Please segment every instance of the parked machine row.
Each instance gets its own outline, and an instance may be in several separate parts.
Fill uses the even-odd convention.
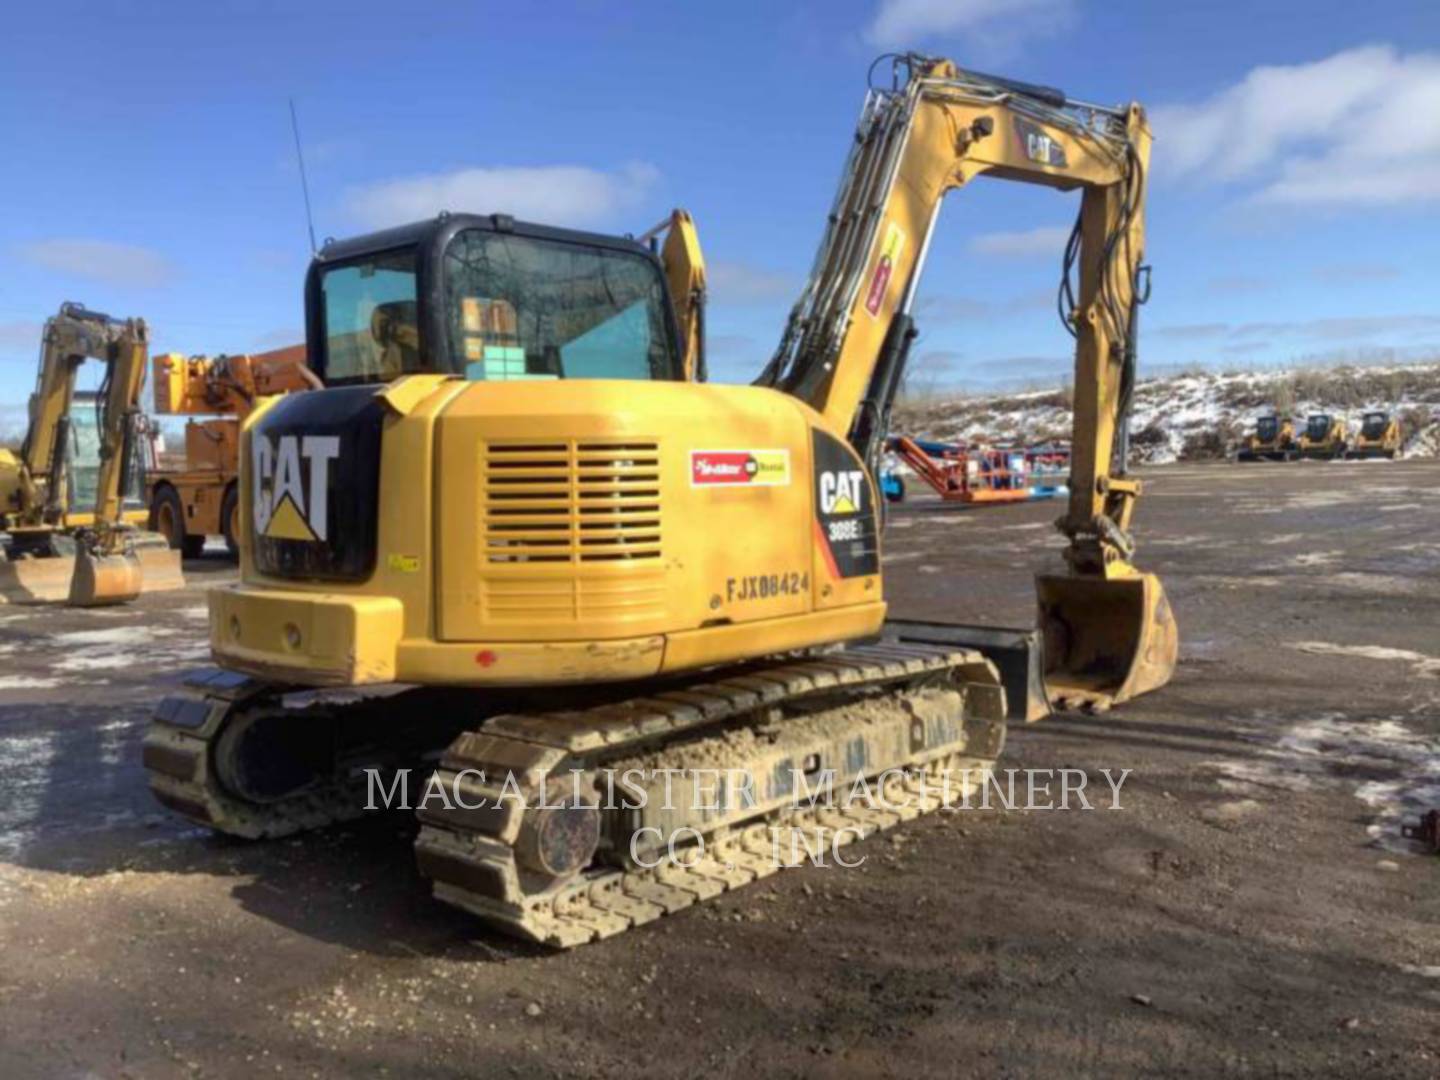
[[[1297,437],[1295,419],[1272,413],[1257,418],[1255,431],[1246,436],[1237,450],[1236,457],[1238,461],[1294,461],[1302,458],[1328,460],[1374,458],[1396,459],[1402,445],[1399,422],[1387,411],[1376,410],[1364,413],[1358,427],[1352,429],[1344,417],[1328,413],[1311,413]]]

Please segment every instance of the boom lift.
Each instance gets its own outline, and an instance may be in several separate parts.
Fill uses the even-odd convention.
[[[240,424],[261,397],[316,388],[322,385],[306,366],[303,344],[259,354],[209,357],[161,354],[153,360],[154,410],[159,415],[188,415],[185,433],[186,460],[184,468],[159,471],[149,479],[149,528],[165,537],[172,548],[181,550],[186,558],[200,555],[207,536],[222,535],[232,556],[238,556],[238,464]]]
[[[146,422],[138,404],[147,361],[148,335],[143,319],[118,320],[67,302],[45,325],[36,390],[30,402],[30,425],[18,456],[0,452],[0,529],[4,532],[0,573],[0,593],[13,600],[37,602],[65,600],[79,607],[127,602],[142,593],[183,587],[179,564],[156,537],[139,529],[126,517],[123,504],[136,458],[136,442]],[[93,516],[71,514],[66,479],[66,448],[69,444],[78,368],[88,359],[102,360],[106,370],[98,397],[100,463]]]
[[[523,936],[565,947],[608,936],[774,871],[770,829],[850,840],[941,804],[924,794],[908,814],[855,805],[832,811],[795,801],[796,783],[900,799],[952,773],[966,791],[991,768],[1003,744],[1008,709],[997,668],[954,627],[886,623],[873,462],[914,328],[909,313],[941,197],[982,173],[1084,193],[1066,264],[1079,267],[1078,299],[1065,316],[1078,341],[1069,572],[1038,579],[1051,696],[1099,709],[1164,684],[1175,664],[1176,628],[1158,580],[1133,568],[1129,524],[1140,485],[1111,465],[1133,378],[1135,281],[1141,259],[1143,175],[1150,137],[1139,105],[1110,110],[916,56],[899,58],[895,85],[869,93],[814,270],[759,386],[689,382],[660,260],[632,241],[522,224],[504,216],[454,215],[324,247],[306,284],[309,363],[328,389],[262,402],[242,433],[241,583],[210,592],[212,650],[221,667],[160,704],[144,746],[153,791],[164,804],[193,820],[242,837],[279,836],[362,813],[363,768],[390,765],[457,731],[431,780],[458,798],[425,802],[416,854],[438,897]],[[668,779],[700,768],[743,778],[722,798]],[[604,797],[607,779],[640,774],[625,798]],[[689,861],[667,862],[665,848],[687,836]]]

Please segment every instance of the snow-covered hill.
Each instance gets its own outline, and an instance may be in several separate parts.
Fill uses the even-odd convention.
[[[1365,410],[1386,409],[1399,417],[1405,441],[1403,456],[1440,456],[1440,362],[1387,367],[1343,367],[1285,372],[1195,372],[1143,380],[1137,385],[1131,426],[1133,454],[1138,461],[1156,463],[1221,457],[1230,452],[1260,414],[1274,410],[1301,418],[1314,411],[1346,415],[1354,428]],[[891,430],[913,436],[974,443],[1033,443],[1070,436],[1072,419],[1069,389],[986,396],[937,395],[918,400],[902,400],[896,408]]]

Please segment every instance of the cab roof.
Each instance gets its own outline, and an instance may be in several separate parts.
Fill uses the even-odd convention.
[[[543,240],[598,246],[650,256],[650,249],[627,235],[622,237],[524,222],[503,214],[485,215],[443,212],[434,218],[340,240],[328,239],[314,258],[317,263],[341,262],[365,255],[409,246],[424,247],[437,241],[445,242],[458,231],[474,229],[513,234]]]

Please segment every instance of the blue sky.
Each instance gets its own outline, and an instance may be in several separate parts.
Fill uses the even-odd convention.
[[[151,322],[155,349],[210,353],[263,349],[299,340],[307,239],[285,99],[298,101],[319,235],[344,236],[450,207],[620,232],[644,230],[677,204],[694,212],[712,270],[711,342],[717,378],[749,379],[766,360],[812,256],[874,55],[886,48],[918,48],[981,69],[1059,86],[1085,100],[1146,103],[1156,135],[1148,258],[1154,265],[1154,298],[1143,314],[1142,363],[1152,369],[1192,363],[1232,366],[1440,351],[1436,251],[1440,246],[1440,6],[1433,0],[1394,0],[1357,12],[1350,0],[1220,0],[1180,5],[1124,0],[868,0],[806,4],[350,3],[51,3],[16,5],[0,45],[0,136],[7,151],[0,226],[0,406],[20,404],[32,385],[40,322],[66,298]],[[916,380],[965,388],[1060,378],[1070,343],[1052,313],[1062,234],[1074,215],[1073,196],[983,181],[949,199],[921,293]]]

